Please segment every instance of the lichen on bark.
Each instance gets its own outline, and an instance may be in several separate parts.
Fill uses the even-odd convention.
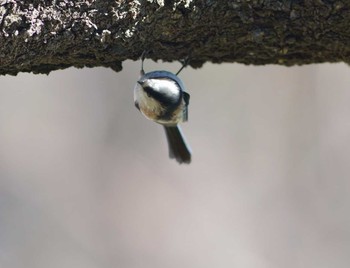
[[[129,1],[125,0],[82,0],[78,1],[60,0],[53,1],[41,0],[0,0],[0,74],[16,74],[20,72],[47,73],[53,70],[74,66],[79,68],[100,66],[109,67],[117,71],[121,70],[123,61],[127,59],[137,59],[144,50],[149,50],[148,56],[156,60],[172,61],[190,57],[190,66],[199,67],[206,61],[218,63],[227,62],[261,65],[266,64],[295,65],[325,62],[350,62],[350,1],[314,0],[307,1],[295,0],[237,0],[233,1],[165,0],[154,1],[150,0]]]

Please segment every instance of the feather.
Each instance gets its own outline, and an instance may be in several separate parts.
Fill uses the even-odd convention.
[[[178,163],[182,164],[183,163],[189,164],[191,161],[191,150],[187,144],[181,130],[179,126],[164,126],[168,143],[169,151],[169,156],[170,158],[174,158],[176,159]]]

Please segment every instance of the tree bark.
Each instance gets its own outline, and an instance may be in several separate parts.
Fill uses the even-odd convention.
[[[78,1],[60,0],[0,0],[0,74],[16,74],[20,72],[47,73],[53,70],[66,68],[71,66],[80,67],[106,66],[116,71],[122,70],[122,62],[127,59],[137,60],[144,50],[148,50],[148,57],[157,60],[172,61],[189,57],[191,67],[199,67],[206,61],[217,63],[230,62],[259,65],[269,64],[292,65],[327,62],[350,62],[350,1],[316,0],[224,0],[220,1],[208,0],[137,0],[133,1],[123,0],[82,0]]]

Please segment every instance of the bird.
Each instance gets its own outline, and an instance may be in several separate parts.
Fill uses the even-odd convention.
[[[168,144],[169,157],[176,160],[180,164],[184,163],[189,164],[191,160],[192,151],[185,138],[179,125],[179,123],[186,122],[188,119],[188,108],[190,97],[189,93],[185,91],[184,86],[178,75],[187,64],[185,60],[182,66],[176,74],[166,71],[154,71],[145,73],[143,66],[146,52],[143,52],[141,58],[141,67],[140,76],[134,88],[134,103],[136,107],[146,118],[163,126],[164,128]]]

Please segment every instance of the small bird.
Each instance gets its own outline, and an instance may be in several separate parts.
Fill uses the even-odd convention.
[[[145,55],[145,51],[141,57],[141,76],[137,82],[134,89],[134,102],[136,107],[146,118],[164,126],[169,148],[169,158],[175,158],[177,162],[181,164],[184,163],[189,164],[191,161],[191,150],[186,142],[181,130],[179,123],[184,122],[188,120],[188,108],[190,96],[187,92],[184,91],[184,86],[182,82],[177,76],[186,65],[185,62],[176,74],[166,71],[156,71],[145,73],[143,66]]]

